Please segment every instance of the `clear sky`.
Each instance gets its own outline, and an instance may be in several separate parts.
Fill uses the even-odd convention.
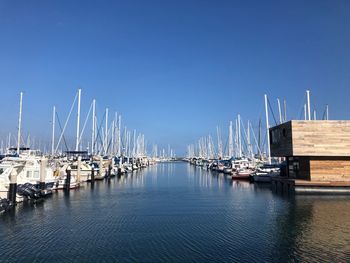
[[[267,93],[276,112],[276,98],[287,99],[288,118],[300,118],[305,90],[310,89],[312,94],[311,103],[321,115],[326,104],[330,104],[330,117],[334,119],[349,119],[350,77],[350,2],[338,0],[292,1],[180,1],[62,1],[12,1],[1,0],[0,5],[0,86],[1,94],[0,135],[4,136],[10,131],[15,132],[17,125],[19,92],[24,90],[23,125],[24,132],[42,140],[50,140],[52,106],[56,105],[63,123],[78,87],[82,88],[82,111],[85,115],[92,99],[96,98],[100,115],[105,107],[122,113],[124,124],[143,132],[148,140],[163,145],[171,144],[179,154],[184,153],[186,145],[209,133],[215,134],[215,125],[220,125],[224,130],[239,112],[243,119],[255,122],[263,115],[263,94]],[[74,129],[75,123],[69,125]]]

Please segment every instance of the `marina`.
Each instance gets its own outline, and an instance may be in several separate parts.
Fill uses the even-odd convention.
[[[147,263],[170,262],[350,262],[350,120],[348,99],[350,95],[350,30],[350,2],[322,0],[250,1],[139,1],[19,1],[1,0],[0,5],[0,92],[0,262],[143,262]]]
[[[266,126],[266,141],[265,146],[257,142],[254,130],[249,120],[245,130],[241,115],[229,123],[227,143],[224,148],[222,131],[217,127],[217,143],[213,142],[210,135],[187,147],[187,157],[177,157],[172,147],[158,151],[157,144],[149,151],[144,135],[121,128],[121,117],[116,113],[112,120],[108,120],[109,112],[107,108],[99,126],[95,108],[96,100],[91,101],[92,117],[88,114],[80,130],[81,92],[79,88],[64,127],[77,101],[77,113],[75,150],[68,150],[63,127],[57,141],[55,136],[56,108],[53,113],[51,152],[30,149],[30,145],[17,143],[17,147],[9,146],[0,161],[0,211],[4,257],[14,262],[23,261],[80,261],[88,262],[105,261],[141,262],[196,261],[204,262],[251,261],[312,261],[316,259],[328,261],[335,257],[341,262],[350,257],[348,225],[350,202],[350,184],[348,170],[350,123],[344,121],[320,120],[311,119],[301,120],[287,120],[280,111],[280,124],[270,128],[268,102],[265,94]],[[329,222],[328,214],[315,211],[331,208],[332,214],[342,213],[339,225]],[[81,147],[84,129],[88,122],[92,125],[86,151]],[[339,249],[333,251],[327,238],[319,237],[318,231],[329,231],[334,236],[333,245]],[[20,93],[18,138],[21,138],[23,93]],[[294,235],[305,219],[310,229]],[[24,238],[20,243],[18,235],[36,238],[38,243],[33,243],[31,238]],[[309,90],[305,112],[310,105]],[[66,147],[65,151],[59,150],[61,141]],[[289,225],[290,216],[297,221]],[[25,252],[34,249],[33,255]],[[20,229],[27,224],[28,229]],[[6,231],[13,231],[12,236]]]
[[[343,196],[296,196],[288,197],[274,194],[268,187],[244,181],[233,181],[220,174],[182,162],[168,162],[155,165],[136,172],[82,186],[77,190],[68,192],[61,191],[41,203],[20,205],[9,214],[0,215],[0,235],[2,256],[13,262],[24,261],[35,261],[74,262],[78,261],[91,262],[101,261],[108,262],[166,262],[171,261],[222,262],[301,261],[305,262],[328,261],[346,262],[349,257],[349,231],[350,203],[348,198]]]

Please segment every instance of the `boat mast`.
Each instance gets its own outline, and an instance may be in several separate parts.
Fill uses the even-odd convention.
[[[104,139],[105,143],[104,141],[105,146],[104,149],[106,150],[104,151],[106,156],[107,152],[108,138],[108,108],[106,108],[105,116],[106,114],[105,123],[105,141]]]
[[[248,154],[250,154],[253,158],[253,153],[251,145],[250,132],[250,122],[248,119],[247,128],[247,138],[248,150]]]
[[[115,150],[114,148],[115,155],[118,155],[118,150],[119,140],[119,136],[118,121],[118,115],[116,112],[115,121],[115,147],[114,145]]]
[[[8,139],[8,148],[7,146],[8,150],[11,146],[11,132],[9,132]]]
[[[237,118],[238,124],[238,139],[239,153],[239,157],[242,157],[242,147],[241,132],[241,122],[240,115],[239,113]]]
[[[238,122],[236,117],[235,122],[235,157],[238,157],[239,153],[238,138]]]
[[[80,126],[80,111],[81,95],[81,89],[78,89],[78,99],[77,116],[77,122],[76,139],[76,145],[75,150],[78,151],[79,149],[79,142]]]
[[[91,149],[91,154],[94,155],[95,149],[95,137],[96,129],[95,131],[96,126],[95,121],[96,121],[95,117],[96,111],[95,113],[96,109],[96,101],[97,100],[93,99],[92,104],[92,132]]]
[[[134,129],[133,134],[133,144],[132,153],[132,157],[135,158],[136,156],[136,129]]]
[[[52,123],[52,142],[51,151],[52,157],[55,153],[55,121],[56,109],[54,105],[53,108]]]
[[[307,98],[307,108],[308,116],[308,120],[311,120],[311,115],[310,100],[310,91],[308,90],[306,90]]]
[[[118,156],[120,156],[122,154],[121,149],[121,115],[119,115],[118,122]]]
[[[268,163],[271,164],[271,159],[270,148],[270,144],[269,127],[268,110],[268,101],[266,93],[264,96],[265,100],[265,107],[266,121],[267,137],[267,151]]]
[[[20,149],[20,145],[21,131],[22,115],[22,104],[23,96],[23,92],[20,92],[20,104],[19,115],[18,126],[18,130],[17,147],[17,153],[19,156]]]
[[[233,136],[232,121],[230,121],[229,128],[229,152],[228,154],[231,159],[233,155]]]
[[[281,125],[282,123],[282,117],[281,106],[279,98],[277,98],[278,107],[279,115],[279,119]]]
[[[258,127],[259,125],[258,130],[259,128],[258,133],[258,147],[260,150],[259,149],[260,154],[260,158],[262,157],[261,150],[261,118],[259,118],[259,123]]]
[[[113,156],[115,152],[114,150],[114,146],[115,134],[114,136],[115,130],[115,120],[113,120],[111,126],[112,124],[111,131],[111,146],[110,150],[111,148],[110,152]]]

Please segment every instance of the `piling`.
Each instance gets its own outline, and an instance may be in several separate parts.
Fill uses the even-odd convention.
[[[16,200],[17,184],[17,170],[14,168],[13,168],[10,174],[10,181],[8,194],[8,198],[10,202],[10,205],[14,205],[16,204]]]
[[[94,183],[95,181],[95,171],[93,166],[92,165],[91,172],[91,183]]]
[[[111,163],[109,163],[108,168],[108,177],[111,177],[112,166]]]
[[[69,165],[68,168],[66,170],[66,177],[65,186],[65,190],[70,190],[71,173],[71,169]]]
[[[40,167],[40,179],[39,188],[42,190],[46,189],[45,188],[45,182],[46,172],[47,160],[44,156],[41,160]]]

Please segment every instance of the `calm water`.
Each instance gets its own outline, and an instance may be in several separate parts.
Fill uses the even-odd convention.
[[[61,192],[37,205],[19,205],[13,214],[4,214],[0,216],[0,262],[182,262],[240,262],[289,261],[318,262],[322,261],[345,262],[350,260],[350,197],[331,197],[309,196],[284,197],[273,194],[268,187],[261,187],[244,182],[234,182],[222,175],[214,174],[202,169],[193,167],[185,163],[168,163],[151,167],[135,174],[95,183],[94,187],[88,184],[76,191],[71,191],[68,195]]]

